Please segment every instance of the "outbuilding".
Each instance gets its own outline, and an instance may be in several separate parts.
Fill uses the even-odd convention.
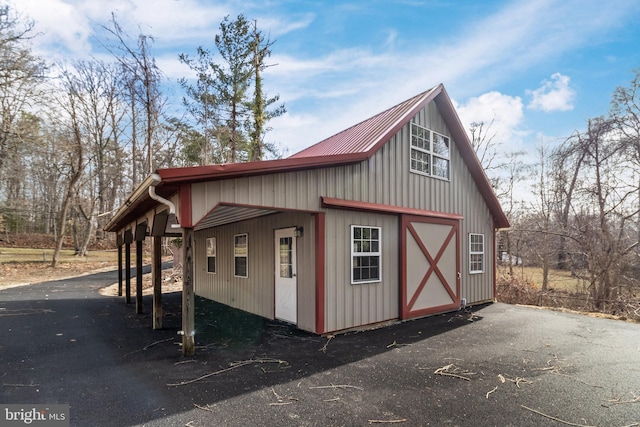
[[[159,238],[168,234],[182,237],[183,263],[183,353],[193,354],[193,294],[271,319],[279,319],[311,332],[320,334],[396,320],[404,320],[458,309],[462,306],[494,300],[496,277],[496,230],[510,225],[443,85],[438,85],[285,159],[255,162],[161,169],[147,178],[133,193],[108,224],[105,230],[117,233],[119,246],[126,249],[125,280],[129,280],[130,245],[135,241],[137,251],[147,235],[154,238],[155,327],[161,325]]]

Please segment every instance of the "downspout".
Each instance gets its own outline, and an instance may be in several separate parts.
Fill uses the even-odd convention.
[[[160,175],[156,173],[152,173],[150,177],[152,181],[148,189],[149,195],[152,199],[169,207],[169,214],[175,215],[176,211],[176,208],[174,203],[156,194],[155,187],[163,181]]]

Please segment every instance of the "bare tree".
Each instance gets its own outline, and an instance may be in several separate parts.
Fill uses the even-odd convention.
[[[469,129],[471,136],[472,147],[486,172],[495,168],[501,168],[493,164],[498,156],[499,150],[495,138],[497,136],[497,132],[492,129],[495,122],[495,115],[489,123],[482,121],[471,123]]]
[[[638,213],[637,205],[629,204],[638,192],[638,186],[624,174],[629,163],[622,141],[614,131],[614,121],[610,119],[596,118],[588,120],[586,132],[577,135],[579,146],[585,152],[581,183],[577,191],[578,199],[574,198],[572,209],[574,213],[574,224],[569,235],[578,245],[578,249],[582,252],[586,268],[585,279],[588,283],[588,289],[596,307],[601,308],[610,300],[622,281],[631,261],[629,256],[638,245],[637,235],[631,238],[629,223]]]
[[[541,263],[543,272],[541,291],[547,291],[549,283],[550,259],[552,257],[551,240],[552,215],[554,202],[554,199],[550,184],[551,178],[547,166],[549,156],[543,142],[538,148],[539,163],[537,172],[538,178],[535,188],[536,190],[537,199],[534,203],[535,217],[535,230],[538,234],[538,240],[536,245],[535,252]]]
[[[522,206],[523,201],[516,198],[516,189],[525,179],[528,176],[530,167],[522,160],[524,152],[512,152],[506,155],[507,162],[506,175],[500,176],[496,176],[492,179],[494,182],[494,188],[506,214],[512,224],[517,223],[513,220]],[[509,273],[513,275],[513,268],[514,260],[519,259],[519,245],[513,246],[512,233],[509,229],[501,232],[502,246],[507,255],[509,269]]]
[[[627,151],[631,156],[634,168],[637,172],[637,180],[640,181],[640,68],[634,69],[634,76],[628,87],[620,87],[616,88],[613,94],[611,105],[610,114],[614,121],[616,129],[622,136]],[[638,234],[638,240],[640,240],[640,214],[635,221]],[[640,245],[637,249],[637,255],[640,256]],[[640,208],[640,192],[637,197]]]
[[[35,134],[30,126],[24,126],[32,120],[36,108],[37,100],[41,95],[43,78],[46,68],[41,59],[33,54],[26,44],[33,34],[33,22],[19,16],[8,6],[0,6],[0,171],[0,196],[4,190],[5,200],[18,201],[22,196],[14,198],[16,190],[22,191],[25,165],[25,155],[31,150],[25,149]],[[15,205],[8,207],[12,209],[25,209],[12,203]],[[21,173],[15,174],[16,169]]]
[[[579,184],[579,178],[583,171],[583,167],[587,153],[583,146],[584,140],[577,131],[552,152],[552,172],[554,175],[554,208],[559,228],[559,243],[557,251],[557,269],[566,270],[570,267],[568,260],[567,245],[567,238],[569,231],[569,226],[570,216],[574,201],[574,195]]]
[[[76,199],[76,210],[80,215],[82,233],[78,238],[77,255],[85,256],[89,242],[94,236],[97,229],[101,229],[99,222],[99,213],[109,212],[112,205],[106,197],[109,193],[109,187],[113,187],[113,175],[119,173],[114,164],[118,147],[114,144],[120,131],[118,121],[114,122],[114,117],[123,117],[120,111],[119,82],[116,67],[94,60],[78,62],[75,67],[77,89],[82,95],[78,101],[77,110],[87,144],[88,153],[87,166],[83,182],[78,191]]]
[[[76,76],[65,70],[62,74],[61,83],[65,91],[60,101],[60,106],[67,116],[63,118],[68,129],[65,133],[65,139],[59,148],[59,155],[65,158],[67,170],[66,177],[66,184],[62,200],[58,223],[59,233],[56,240],[56,244],[51,265],[56,268],[66,233],[67,220],[76,186],[82,175],[84,166],[84,158],[83,137],[79,106],[79,100],[82,96]]]
[[[105,45],[109,51],[113,54],[121,65],[126,74],[125,80],[129,89],[130,99],[133,153],[132,158],[133,167],[132,188],[136,187],[142,179],[137,175],[136,166],[137,158],[136,143],[138,116],[136,105],[140,105],[144,124],[144,145],[146,149],[145,161],[141,162],[143,175],[153,172],[156,167],[155,152],[159,145],[155,137],[156,132],[160,125],[160,117],[164,104],[160,88],[162,75],[149,49],[154,40],[151,35],[139,34],[135,46],[130,42],[129,38],[117,21],[115,15],[112,15],[112,19],[109,27],[101,27],[116,39],[116,47]]]

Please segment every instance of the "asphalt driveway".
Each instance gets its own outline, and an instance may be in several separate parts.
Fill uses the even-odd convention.
[[[180,293],[165,295],[165,330],[151,330],[151,299],[145,298],[145,314],[136,316],[134,305],[125,305],[123,298],[99,296],[98,289],[117,280],[116,271],[0,291],[0,404],[21,403],[69,404],[72,426],[358,426],[375,425],[426,426],[539,426],[543,425],[640,426],[640,325],[539,309],[498,304],[472,308],[473,313],[462,312],[436,316],[374,330],[323,337],[312,335],[200,299],[196,303],[196,357],[182,358],[180,348]]]

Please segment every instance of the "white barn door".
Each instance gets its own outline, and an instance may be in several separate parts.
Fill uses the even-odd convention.
[[[459,222],[455,220],[435,218],[403,216],[401,229],[402,237],[401,261],[402,266],[401,289],[401,302],[402,318],[405,319],[457,309],[460,304],[460,281]]]
[[[295,324],[297,324],[297,278],[296,245],[295,228],[275,230],[275,317],[280,320]]]

